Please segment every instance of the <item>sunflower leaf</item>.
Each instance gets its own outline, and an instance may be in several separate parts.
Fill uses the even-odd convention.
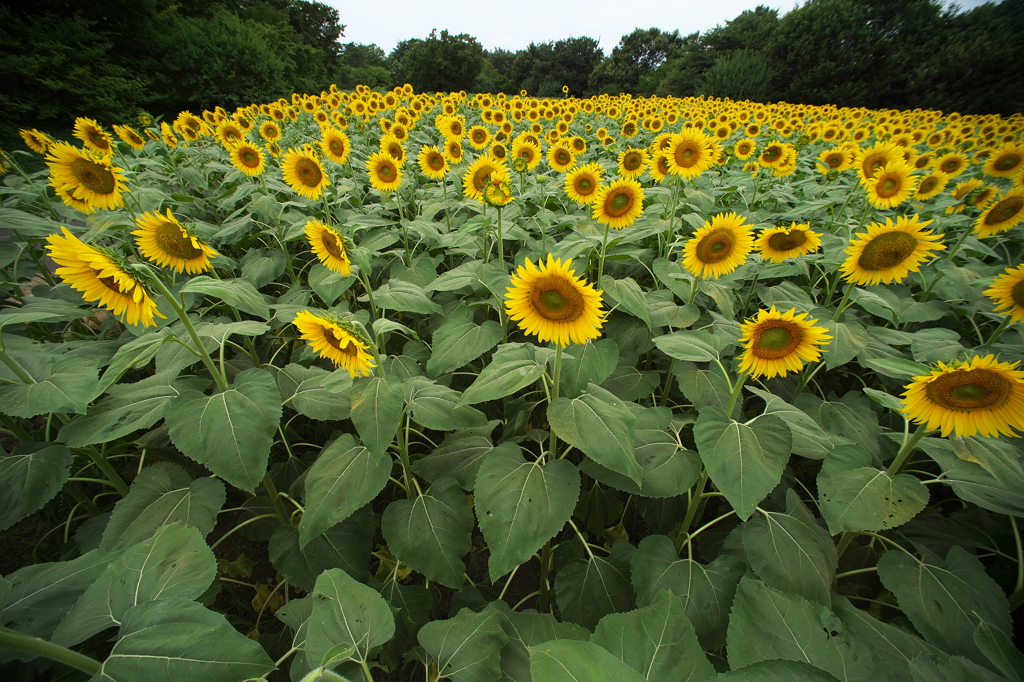
[[[4,454],[0,448],[0,530],[6,530],[26,516],[42,508],[57,494],[69,477],[73,457],[68,448],[61,444],[33,442],[20,445],[9,454]]]
[[[459,307],[435,332],[432,339],[432,354],[426,365],[427,373],[433,377],[450,372],[467,364],[492,348],[501,340],[503,334],[501,326],[493,320],[485,321],[481,326],[473,323],[471,313],[466,307]]]
[[[531,662],[530,669],[533,680],[548,682],[574,682],[578,680],[586,680],[590,682],[642,682],[646,679],[609,651],[592,642],[563,639],[557,639],[528,647]]]
[[[598,463],[629,478],[639,485],[643,477],[643,470],[635,456],[635,416],[619,398],[591,383],[587,392],[574,399],[558,398],[551,402],[547,411],[550,426],[557,436],[579,449]]]
[[[351,402],[351,418],[364,444],[371,453],[378,455],[385,453],[398,431],[405,405],[402,382],[395,376],[390,375],[385,377],[375,377],[357,378],[353,382],[350,394]]]
[[[505,397],[534,382],[544,373],[544,366],[537,362],[533,344],[515,343],[501,345],[495,351],[491,361],[464,392],[458,405],[471,405]]]
[[[195,293],[218,297],[226,303],[245,312],[267,320],[271,318],[270,310],[266,300],[250,282],[244,279],[229,279],[217,280],[201,275],[192,278],[181,288],[180,293]]]
[[[420,629],[417,639],[428,655],[437,662],[438,675],[453,682],[482,682],[486,680],[498,680],[501,674],[500,666],[501,650],[509,640],[502,628],[503,615],[492,605],[477,613],[467,608],[462,608],[455,617],[428,623]]]
[[[592,629],[608,614],[627,611],[635,607],[635,597],[630,581],[630,563],[636,548],[624,541],[616,541],[608,557],[591,555],[586,561],[574,561],[562,567],[556,575],[554,585],[561,619]]]
[[[371,650],[387,642],[395,633],[394,617],[386,601],[377,591],[358,582],[340,568],[332,568],[319,575],[312,593],[313,605],[305,642],[307,660],[313,664],[318,664],[327,659],[327,655],[341,645],[353,648],[349,660],[366,661],[370,656]]]
[[[96,359],[85,355],[52,356],[39,363],[33,363],[27,370],[36,382],[29,384],[19,383],[0,386],[0,412],[16,417],[28,418],[47,413],[73,413],[82,414],[86,412],[89,402],[99,395],[100,389]]]

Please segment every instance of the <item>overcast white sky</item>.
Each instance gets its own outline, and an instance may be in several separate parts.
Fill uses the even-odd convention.
[[[469,0],[462,2],[437,2],[430,0],[319,0],[338,9],[341,23],[347,26],[343,42],[374,43],[389,53],[399,41],[411,38],[426,38],[432,29],[472,35],[487,49],[502,48],[513,51],[527,47],[530,42],[538,43],[585,36],[597,39],[607,56],[622,37],[636,28],[656,27],[666,31],[678,30],[684,35],[697,31],[703,32],[734,18],[744,10],[763,4],[779,11],[780,16],[802,3],[798,0],[671,0],[665,2],[633,0]],[[966,9],[982,4],[984,0],[959,0],[957,4]]]

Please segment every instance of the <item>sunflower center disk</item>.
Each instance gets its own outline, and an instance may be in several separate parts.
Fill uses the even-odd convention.
[[[582,296],[566,282],[550,281],[540,282],[531,296],[532,302],[537,313],[548,320],[559,321],[576,319],[582,313],[583,305]]]
[[[800,343],[801,337],[797,328],[791,325],[766,327],[756,335],[752,347],[752,351],[757,357],[765,359],[776,359],[788,356]]]
[[[633,153],[635,154],[629,154],[624,158],[623,163],[623,167],[627,170],[631,171],[635,170],[639,168],[641,164],[641,159],[640,155]]]
[[[734,249],[735,242],[733,233],[729,230],[720,228],[711,232],[700,240],[696,248],[696,256],[703,264],[712,264],[727,259]]]
[[[886,178],[875,191],[880,197],[885,198],[891,197],[898,192],[900,183],[895,178]]]
[[[632,198],[628,195],[624,193],[616,193],[607,204],[608,212],[616,217],[623,215],[629,210],[632,204]]]
[[[258,167],[259,163],[259,159],[255,152],[251,150],[245,150],[240,154],[242,163],[246,166],[252,168]]]
[[[97,194],[112,194],[115,188],[115,179],[112,172],[100,164],[81,158],[73,160],[70,166],[71,172],[80,184]]]
[[[1010,397],[1012,387],[1010,380],[997,373],[981,368],[949,373],[940,376],[926,386],[926,394],[931,401],[947,409],[962,411],[969,411],[976,409],[999,407]]]
[[[322,179],[322,173],[315,163],[308,160],[302,159],[296,165],[296,172],[300,178],[303,184],[309,187],[318,187]]]
[[[938,182],[938,180],[932,177],[926,179],[920,184],[919,189],[920,193],[926,193],[931,191]]]
[[[807,240],[806,234],[802,231],[796,231],[788,233],[777,233],[770,236],[768,242],[769,247],[776,251],[789,251],[797,248],[805,244]]]
[[[322,244],[329,254],[335,258],[343,258],[343,254],[337,240],[333,234],[325,231],[322,235]]]
[[[154,232],[155,239],[161,251],[168,255],[186,260],[190,260],[201,256],[203,252],[194,246],[191,239],[180,226],[169,222],[163,222]]]
[[[998,170],[1003,172],[1011,170],[1021,163],[1024,157],[1014,155],[1002,156],[994,163],[994,167]]]
[[[858,262],[859,266],[865,270],[874,271],[893,267],[898,265],[914,252],[918,244],[917,240],[910,234],[900,231],[881,233],[871,240],[864,248]]]
[[[127,295],[131,290],[122,290],[115,278],[111,277],[98,277],[98,280],[109,289],[120,295]]]
[[[1010,296],[1015,306],[1024,308],[1024,279],[1020,279],[1011,289]]]
[[[580,178],[577,182],[576,189],[578,193],[583,194],[587,194],[591,191],[593,187],[593,183],[587,178]]]
[[[1012,197],[1001,201],[992,208],[984,220],[985,225],[998,225],[1011,219],[1024,208],[1024,197]]]

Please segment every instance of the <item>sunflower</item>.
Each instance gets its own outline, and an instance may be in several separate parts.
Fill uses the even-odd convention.
[[[526,170],[532,170],[538,166],[541,158],[541,153],[539,145],[528,140],[517,138],[512,145],[511,155],[513,160],[524,159]]]
[[[113,128],[118,137],[134,149],[141,150],[144,148],[146,141],[139,133],[129,126],[123,125],[114,125]]]
[[[951,178],[960,174],[967,168],[968,162],[967,156],[958,152],[952,152],[939,157],[936,161],[936,168]]]
[[[756,142],[748,137],[742,139],[737,142],[734,148],[734,155],[741,160],[745,160],[752,156],[756,148]]]
[[[996,177],[1012,177],[1024,168],[1024,145],[1016,144],[1004,144],[999,150],[995,150],[986,161],[983,167],[983,172],[988,175]]]
[[[913,382],[905,387],[902,404],[904,414],[916,423],[924,423],[928,429],[940,429],[943,438],[954,432],[957,437],[965,438],[978,434],[986,437],[1017,436],[1016,430],[1024,431],[1024,371],[1015,370],[1019,363],[997,362],[992,354],[984,357],[976,356],[967,362],[938,363],[938,369],[933,369],[929,375],[914,377]]]
[[[822,151],[817,158],[818,159],[817,168],[820,173],[825,174],[831,171],[842,172],[852,167],[853,163],[850,153],[841,148],[837,147]]]
[[[812,231],[808,223],[800,224],[793,222],[790,227],[779,226],[763,229],[756,240],[755,246],[765,260],[776,263],[783,262],[789,258],[801,256],[818,250],[821,246],[820,235]]]
[[[265,158],[260,148],[247,141],[232,147],[229,152],[232,165],[237,169],[248,176],[253,177],[258,176],[264,172],[266,167]]]
[[[216,126],[216,135],[222,145],[228,148],[245,141],[245,133],[232,121],[223,121]]]
[[[900,160],[902,155],[896,145],[888,142],[880,142],[859,152],[856,162],[857,173],[861,182],[865,184],[871,180],[882,166],[892,161]]]
[[[490,133],[486,127],[477,125],[470,128],[468,135],[469,142],[474,149],[481,150],[487,146],[491,137]]]
[[[19,129],[19,134],[27,146],[32,150],[39,154],[45,154],[49,146],[53,144],[53,140],[45,134],[35,129],[28,130],[24,129]]]
[[[482,193],[483,200],[486,204],[497,207],[505,206],[513,200],[510,180],[499,175],[492,175],[487,183],[485,183]]]
[[[695,129],[684,129],[673,137],[673,140],[666,153],[669,161],[669,172],[674,175],[689,179],[696,177],[708,170],[716,164],[715,146],[712,139]]]
[[[815,326],[817,319],[807,320],[807,313],[797,314],[794,308],[786,312],[779,312],[773,304],[769,310],[760,310],[756,317],[740,325],[742,333],[740,342],[744,348],[740,361],[739,371],[748,374],[753,378],[764,376],[768,378],[785,375],[790,372],[800,372],[805,362],[816,362],[822,357],[818,347],[830,342],[827,328]]]
[[[974,226],[975,234],[979,237],[988,237],[1008,230],[1024,220],[1024,186],[1011,189],[988,208],[979,216]]]
[[[112,210],[123,205],[123,197],[121,193],[125,190],[119,168],[111,166],[106,157],[92,155],[65,142],[56,142],[50,146],[46,159],[51,171],[51,182],[61,195],[69,194],[80,202],[84,202],[94,209]]]
[[[295,316],[293,323],[301,333],[301,337],[309,342],[314,352],[334,362],[336,366],[346,369],[353,378],[360,376],[369,376],[376,365],[370,350],[370,343],[356,327],[331,316],[319,316],[305,309]]]
[[[914,198],[921,201],[933,198],[944,191],[950,178],[941,172],[933,172],[923,177],[918,185]]]
[[[971,179],[957,183],[951,193],[954,198],[958,200],[958,203],[946,208],[946,213],[950,214],[961,213],[968,205],[968,198],[971,193],[983,186],[983,181],[979,179]]]
[[[992,299],[995,304],[995,311],[1010,316],[1010,322],[1024,322],[1024,265],[1020,265],[1014,268],[1007,268],[1004,273],[995,278],[991,287],[983,292],[987,296]]]
[[[622,229],[633,224],[643,212],[644,193],[640,183],[631,178],[620,178],[613,181],[608,185],[600,187],[597,191],[593,203],[592,215],[593,219],[614,229]]]
[[[404,145],[394,136],[389,133],[385,133],[380,139],[379,146],[380,151],[388,154],[394,161],[399,168],[404,167],[406,160],[406,151]]]
[[[946,249],[945,245],[937,242],[942,236],[923,229],[933,221],[920,221],[915,214],[911,219],[901,215],[895,224],[888,217],[885,223],[872,223],[867,226],[867,232],[855,234],[856,238],[844,252],[849,255],[841,267],[844,277],[854,284],[862,285],[873,284],[889,284],[900,281],[910,273],[919,271],[921,264],[934,255],[930,251]]]
[[[559,172],[567,172],[575,163],[575,156],[570,145],[566,142],[559,142],[550,146],[547,153],[547,160],[550,167]]]
[[[485,153],[477,158],[467,169],[463,177],[463,192],[466,197],[483,202],[483,191],[488,181],[496,178],[508,182],[510,178],[504,163]]]
[[[311,219],[306,224],[305,233],[313,252],[324,266],[343,277],[349,275],[351,271],[351,264],[350,253],[351,243],[344,236],[334,229],[315,219]]]
[[[400,167],[393,157],[385,151],[379,151],[370,155],[366,162],[370,180],[372,187],[382,192],[389,191],[396,191],[400,186],[402,179]]]
[[[445,157],[436,146],[423,146],[418,155],[418,163],[425,176],[431,179],[439,180],[444,178],[448,171],[448,163]]]
[[[178,139],[170,125],[165,122],[161,122],[160,126],[161,134],[161,138],[165,145],[171,148],[175,148],[177,145]]]
[[[443,152],[443,154],[450,164],[457,165],[463,162],[463,149],[459,140],[455,139],[450,139],[446,141]]]
[[[646,149],[638,148],[626,148],[619,153],[618,158],[618,174],[624,178],[637,178],[645,172],[649,159],[649,155]]]
[[[571,170],[566,176],[564,187],[566,194],[575,202],[582,205],[593,203],[598,195],[598,191],[603,175],[603,170],[599,163],[594,162]]]
[[[568,260],[563,263],[549,254],[547,261],[535,266],[528,257],[509,281],[511,285],[507,289],[505,307],[510,319],[516,321],[525,334],[536,334],[540,343],[551,341],[565,348],[572,342],[581,344],[600,336],[600,329],[604,323],[604,312],[602,308],[602,292],[575,276]]]
[[[330,184],[322,165],[309,147],[301,149],[289,149],[285,154],[281,164],[283,178],[292,189],[301,195],[309,199],[317,199],[322,193],[326,185]]]
[[[351,144],[347,134],[340,130],[331,126],[326,126],[321,129],[321,138],[319,144],[325,156],[333,162],[340,165],[345,164],[349,157],[351,150]]]
[[[652,179],[662,184],[669,175],[669,163],[667,154],[663,152],[657,152],[652,158],[650,163],[649,172]]]
[[[275,142],[281,138],[281,130],[279,125],[273,121],[264,121],[259,127],[260,134],[267,142]]]
[[[196,274],[211,268],[209,257],[217,255],[215,251],[189,232],[173,215],[168,208],[165,216],[156,211],[144,213],[136,218],[137,231],[131,233],[137,237],[136,243],[142,255],[162,267],[168,267],[177,272],[185,271],[189,274]]]
[[[459,140],[465,135],[465,122],[463,117],[459,116],[452,116],[444,118],[443,122],[438,124],[438,128],[442,134],[448,139],[455,140]]]
[[[743,263],[753,248],[754,239],[751,233],[751,226],[743,222],[743,218],[734,213],[716,215],[694,234],[683,248],[683,265],[693,276],[708,278],[716,278],[730,273]]]
[[[910,198],[917,186],[918,179],[912,175],[914,170],[912,166],[901,161],[891,161],[880,168],[866,184],[868,201],[877,208],[883,209],[894,208]]]
[[[74,289],[82,293],[84,299],[89,302],[96,301],[116,315],[124,314],[127,322],[132,325],[155,326],[154,316],[164,318],[141,283],[133,276],[111,255],[84,243],[62,226],[63,237],[53,234],[46,238],[49,255],[60,267],[55,272]]]
[[[100,155],[108,156],[113,153],[113,142],[109,134],[104,131],[95,120],[88,118],[80,117],[76,118],[73,130],[73,135],[84,142],[86,148]]]

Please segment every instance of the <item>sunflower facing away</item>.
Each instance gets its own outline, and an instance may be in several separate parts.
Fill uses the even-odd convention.
[[[1008,268],[1005,272],[994,279],[992,286],[983,293],[994,301],[996,311],[1009,316],[1012,322],[1024,322],[1024,265],[1020,265],[1014,268]]]
[[[988,237],[1005,231],[1024,221],[1024,187],[1017,187],[1008,191],[1006,195],[1002,196],[979,216],[974,226],[975,234],[979,237]]]
[[[992,354],[984,357],[975,357],[966,362],[938,363],[938,369],[933,369],[929,375],[914,377],[913,382],[905,387],[903,409],[908,418],[931,429],[940,429],[944,438],[954,431],[956,436],[965,438],[978,434],[988,437],[1017,436],[1016,430],[1024,431],[1024,371],[1015,370],[1019,363],[997,362]]]
[[[133,325],[155,326],[154,316],[164,318],[141,283],[128,273],[108,254],[82,242],[62,226],[64,236],[52,235],[47,237],[49,255],[60,266],[55,272],[74,289],[82,293],[84,299],[89,302],[97,301],[115,315],[124,315],[127,322]]]
[[[901,161],[891,161],[878,169],[873,178],[866,182],[867,194],[868,201],[877,208],[886,209],[896,207],[911,197],[916,189],[919,179],[913,175],[914,167]]]
[[[131,233],[137,237],[136,243],[142,255],[162,267],[168,267],[177,272],[185,271],[189,274],[196,274],[211,268],[209,257],[217,255],[215,251],[189,232],[167,209],[165,216],[156,211],[141,214],[135,221],[139,229]]]
[[[334,229],[320,221],[314,219],[307,222],[305,229],[305,233],[313,252],[324,266],[336,273],[343,276],[347,276],[351,273],[350,244],[346,238]]]
[[[599,188],[603,175],[603,170],[599,163],[594,162],[573,169],[566,175],[564,189],[569,198],[579,204],[584,205],[593,203],[597,197]]]
[[[443,179],[447,173],[449,168],[448,163],[445,157],[436,146],[430,146],[424,145],[419,152],[417,160],[421,170],[425,176],[431,179],[438,180]]]
[[[683,266],[694,276],[714,279],[730,273],[745,261],[753,247],[754,239],[751,232],[751,226],[744,223],[744,219],[735,213],[728,213],[715,216],[704,224],[685,245],[683,251]]]
[[[776,226],[762,230],[757,238],[755,246],[765,260],[775,263],[783,262],[790,258],[809,254],[821,248],[820,235],[812,231],[808,223],[800,224],[793,222],[790,227]]]
[[[286,183],[296,192],[309,199],[318,199],[329,181],[319,160],[313,153],[311,149],[304,148],[302,149],[290,149],[285,153],[281,163],[283,177]]]
[[[888,284],[900,281],[910,273],[919,271],[921,264],[933,256],[932,251],[946,249],[945,245],[937,242],[942,236],[923,229],[933,221],[920,221],[916,215],[910,218],[902,215],[894,224],[888,217],[885,223],[870,223],[866,232],[856,234],[855,239],[845,251],[848,256],[841,268],[844,277],[851,283],[860,285],[875,284]]]
[[[346,369],[353,378],[359,376],[369,376],[376,365],[371,353],[368,339],[361,339],[361,334],[353,327],[339,320],[326,316],[319,316],[307,310],[298,313],[293,322],[301,333],[301,337],[309,342],[314,352],[334,362],[336,366]]]
[[[402,180],[402,175],[398,164],[392,156],[384,151],[379,151],[370,155],[367,161],[367,169],[372,187],[382,192],[398,190]]]
[[[786,312],[779,312],[774,305],[768,310],[760,310],[755,318],[741,324],[742,335],[740,341],[745,349],[741,356],[740,371],[754,378],[762,376],[769,378],[784,376],[789,372],[800,372],[805,362],[817,362],[821,356],[819,347],[830,342],[827,328],[815,326],[817,319],[807,320],[807,313],[797,314],[794,308]]]
[[[593,204],[592,217],[596,221],[618,230],[633,224],[643,212],[644,191],[638,181],[628,178],[620,178],[612,181],[609,185],[600,187],[597,191]]]
[[[231,160],[233,166],[246,175],[252,177],[257,177],[265,171],[266,167],[266,162],[262,151],[255,144],[245,141],[232,147],[229,153]]]
[[[110,165],[105,157],[94,156],[65,142],[56,142],[50,146],[46,159],[51,171],[51,182],[61,195],[70,194],[74,199],[87,204],[94,209],[112,210],[123,205],[122,193],[125,189],[120,173],[121,169]]]
[[[541,262],[539,268],[527,258],[511,278],[507,289],[505,307],[510,319],[516,321],[524,333],[537,335],[539,343],[551,341],[563,347],[573,343],[585,343],[600,336],[600,329],[604,323],[601,292],[575,275],[568,260],[563,263],[549,254],[547,262]]]

